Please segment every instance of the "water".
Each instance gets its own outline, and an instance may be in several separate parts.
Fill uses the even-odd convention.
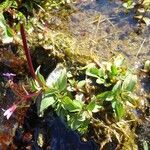
[[[82,45],[86,38],[91,45],[87,49],[94,52],[100,56],[107,59],[114,54],[121,53],[130,60],[129,65],[133,65],[136,61],[144,62],[143,61],[150,58],[150,27],[146,27],[141,30],[141,34],[136,34],[139,30],[138,23],[133,17],[134,15],[134,11],[128,12],[122,7],[122,3],[120,1],[114,2],[116,1],[102,0],[97,0],[90,3],[81,3],[77,5],[78,10],[70,16],[69,28],[69,32],[77,38],[78,38],[78,43]]]

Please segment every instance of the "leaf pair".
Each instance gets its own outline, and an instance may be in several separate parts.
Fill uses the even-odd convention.
[[[86,106],[87,111],[95,113],[99,111],[101,111],[99,110],[103,107],[99,104],[101,103],[96,102],[96,101],[95,97],[94,99],[92,99],[90,103]]]
[[[48,107],[53,105],[56,101],[59,98],[55,97],[57,96],[57,93],[59,93],[67,89],[67,83],[66,70],[62,65],[58,65],[52,72],[48,77],[46,81],[45,81],[44,77],[40,74],[40,67],[38,67],[36,71],[37,79],[32,85],[35,88],[33,89],[39,90],[43,89],[43,93],[41,99],[37,102],[39,107],[38,106],[38,110],[39,114],[42,114]]]
[[[124,81],[119,80],[114,86],[111,91],[106,91],[102,93],[97,95],[97,99],[103,101],[110,101],[115,114],[117,120],[121,120],[125,115],[125,108],[124,106],[128,100],[129,103],[130,101],[131,103],[133,99],[132,99],[131,95],[130,95],[133,91],[137,82],[137,76],[135,75],[129,74],[125,77]]]

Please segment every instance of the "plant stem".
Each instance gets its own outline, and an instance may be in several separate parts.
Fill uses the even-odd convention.
[[[36,79],[35,70],[34,70],[31,57],[28,46],[27,47],[27,42],[24,28],[23,24],[20,24],[20,31],[22,39],[23,44],[23,48],[25,53],[29,68],[31,74],[34,79]]]

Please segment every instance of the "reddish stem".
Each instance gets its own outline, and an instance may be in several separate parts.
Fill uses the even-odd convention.
[[[26,99],[26,100],[39,95],[42,91],[41,89],[40,91],[39,91],[35,93],[31,93],[27,95],[24,95],[23,98]]]
[[[31,57],[28,46],[27,47],[27,42],[24,28],[23,24],[20,24],[20,30],[23,44],[23,47],[27,60],[30,72],[33,78],[36,79],[35,70],[34,70]]]
[[[31,99],[31,98],[39,95],[42,91],[42,90],[39,91],[35,93],[32,93],[28,95],[24,95],[21,99],[21,100],[15,103],[15,105],[19,105],[21,102]]]

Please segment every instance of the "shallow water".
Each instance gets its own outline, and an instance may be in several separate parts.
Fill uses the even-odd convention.
[[[78,10],[70,16],[69,28],[68,32],[69,32],[78,39],[79,45],[82,45],[84,40],[88,38],[89,46],[87,51],[91,51],[97,54],[101,57],[108,58],[114,54],[121,53],[130,60],[129,65],[139,61],[141,62],[147,59],[150,59],[150,27],[146,27],[142,29],[140,34],[135,33],[139,30],[138,23],[133,17],[135,12],[128,12],[122,7],[122,3],[120,1],[114,2],[116,1],[102,0],[97,0],[92,2],[84,2],[77,5]]]

